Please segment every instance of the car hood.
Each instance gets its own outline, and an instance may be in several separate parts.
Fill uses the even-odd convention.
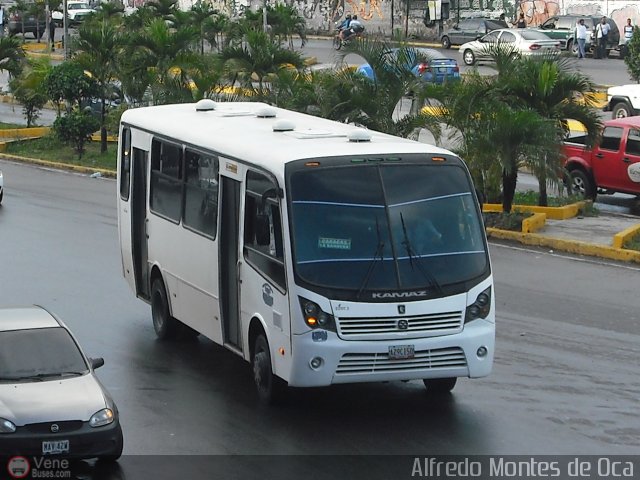
[[[62,421],[77,420],[88,421],[93,414],[107,406],[101,386],[91,373],[83,376],[39,382],[7,384],[0,384],[0,417],[10,420],[17,426],[23,426],[27,424],[51,421]]]
[[[610,96],[620,95],[625,96],[634,97],[640,96],[640,84],[627,84],[629,85],[616,86],[608,88],[607,93]]]

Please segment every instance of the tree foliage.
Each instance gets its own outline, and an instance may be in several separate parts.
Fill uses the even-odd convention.
[[[45,91],[49,99],[57,105],[64,103],[67,113],[71,112],[75,108],[80,108],[85,101],[94,98],[98,95],[98,86],[96,80],[92,77],[86,74],[83,68],[75,62],[68,61],[54,67],[48,75],[44,78],[43,85]],[[58,117],[60,114],[60,109],[58,109]]]
[[[51,69],[47,58],[34,58],[29,59],[26,66],[17,77],[13,77],[9,82],[9,86],[13,95],[19,103],[23,106],[23,110],[27,123],[27,127],[33,126],[39,117],[39,112],[46,103],[48,99],[43,87],[43,80]]]
[[[629,75],[638,83],[640,83],[640,27],[635,26],[633,32],[632,38],[626,43],[625,47],[626,51],[624,59]]]
[[[78,159],[81,159],[84,152],[84,146],[91,139],[91,135],[99,129],[100,125],[98,120],[91,115],[91,113],[84,110],[75,110],[71,112],[59,117],[54,121],[53,130],[58,138],[72,145],[78,155]]]

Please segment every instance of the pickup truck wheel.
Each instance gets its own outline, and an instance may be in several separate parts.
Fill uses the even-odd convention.
[[[594,200],[596,196],[596,191],[593,183],[586,172],[580,169],[575,169],[570,172],[570,181],[569,186],[572,193],[582,195],[584,198]]]
[[[612,110],[612,119],[623,118],[628,117],[633,115],[632,109],[628,104],[624,102],[620,102],[615,105]]]

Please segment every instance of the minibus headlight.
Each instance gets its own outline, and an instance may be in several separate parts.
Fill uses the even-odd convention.
[[[314,329],[319,328],[332,331],[336,331],[335,320],[333,315],[323,311],[316,303],[299,296],[305,323],[310,327]]]
[[[474,303],[468,306],[466,310],[465,323],[467,323],[478,318],[486,318],[490,312],[491,306],[491,287],[489,287],[479,294]]]
[[[16,426],[10,421],[3,418],[0,418],[0,434],[13,433],[16,431]]]

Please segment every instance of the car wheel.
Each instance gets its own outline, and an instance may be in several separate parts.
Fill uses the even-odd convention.
[[[449,377],[451,378],[425,379],[424,378],[423,382],[429,394],[440,394],[449,393],[455,386],[457,382],[457,377]]]
[[[154,329],[158,338],[163,340],[176,339],[179,329],[179,324],[178,320],[171,316],[169,306],[168,299],[163,281],[160,279],[155,279],[152,286],[151,297],[152,316]]]
[[[448,36],[443,36],[441,40],[442,47],[446,49],[449,49],[451,46],[451,42]]]
[[[464,51],[463,56],[463,60],[465,64],[470,66],[474,64],[476,60],[473,51],[472,51],[468,49]]]
[[[342,41],[338,35],[335,35],[333,41],[333,46],[335,50],[340,50],[342,46]]]
[[[612,119],[623,118],[628,117],[633,115],[631,108],[626,102],[621,102],[616,104],[612,110]]]
[[[571,192],[582,196],[587,199],[595,200],[596,194],[595,186],[587,173],[581,169],[575,169],[569,172],[570,179],[569,186]]]
[[[286,388],[283,381],[273,374],[269,345],[263,333],[261,333],[255,338],[252,362],[252,366],[254,381],[260,402],[264,404],[276,404],[284,399]]]
[[[98,460],[109,462],[114,462],[118,460],[122,456],[124,443],[122,430],[120,429],[118,434],[118,438],[116,442],[116,446],[114,448],[113,452],[107,455],[100,456]]]

